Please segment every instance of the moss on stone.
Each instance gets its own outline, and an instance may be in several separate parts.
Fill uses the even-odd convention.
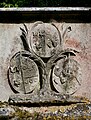
[[[9,108],[10,112],[8,113],[9,119],[10,120],[15,120],[13,119],[22,120],[77,120],[75,119],[80,120],[88,120],[86,119],[90,120],[91,118],[91,104],[85,103],[80,103],[68,105],[62,106],[58,106],[42,107],[26,107],[22,106],[20,107],[18,106],[10,105],[6,102],[0,102],[0,108],[5,108],[5,109]],[[0,119],[3,120],[4,117],[5,119],[5,116],[0,116]],[[7,116],[5,120],[8,120],[8,118]]]

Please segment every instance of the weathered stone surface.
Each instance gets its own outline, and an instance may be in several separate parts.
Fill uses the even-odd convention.
[[[88,103],[84,104],[81,103],[68,105],[64,106],[66,105],[60,106],[53,106],[49,105],[51,106],[37,107],[32,107],[32,105],[30,109],[30,107],[23,107],[19,106],[21,107],[18,106],[8,105],[8,103],[0,103],[0,108],[5,111],[7,111],[6,113],[7,113],[7,117],[6,114],[3,114],[5,115],[0,115],[0,119],[3,120],[3,119],[6,120],[33,120],[35,119],[40,120],[69,120],[67,119],[72,120],[90,120],[91,118],[91,104]]]
[[[34,103],[47,102],[58,101],[62,102],[69,101],[70,96],[76,92],[81,84],[80,77],[80,66],[76,60],[74,60],[75,56],[76,56],[76,52],[79,53],[78,51],[70,48],[65,49],[64,47],[64,43],[65,35],[67,34],[66,31],[70,32],[72,27],[68,26],[62,34],[56,26],[55,24],[48,23],[44,23],[40,21],[34,23],[30,30],[28,30],[27,26],[24,24],[25,29],[24,29],[20,27],[21,32],[22,30],[22,35],[20,36],[23,44],[24,50],[17,53],[11,58],[10,65],[8,72],[8,80],[11,88],[16,94],[17,95],[10,96],[9,101],[11,103]],[[73,102],[78,102],[79,100],[74,99],[76,100]],[[74,56],[74,58],[71,57]]]
[[[13,25],[10,24],[8,28],[8,31],[7,29],[7,25],[2,25],[1,23],[1,27],[0,27],[3,32],[1,36],[1,37],[0,41],[1,40],[0,44],[4,47],[0,47],[2,52],[1,51],[0,57],[1,55],[1,59],[0,62],[2,63],[1,66],[1,76],[0,74],[1,80],[1,87],[3,94],[6,94],[7,93],[6,99],[8,99],[8,95],[12,93],[12,92],[9,87],[8,85],[7,78],[7,67],[8,69],[10,59],[14,54],[22,49],[23,50],[21,39],[19,38],[21,34],[21,32],[18,28],[20,27],[18,26],[22,26],[23,28],[23,25]],[[64,46],[65,48],[69,47],[74,49],[74,48],[78,50],[79,51],[81,52],[76,54],[78,54],[77,58],[76,56],[75,58],[78,60],[81,67],[80,68],[82,69],[83,73],[85,73],[87,68],[88,74],[83,74],[82,75],[82,83],[80,87],[80,91],[78,93],[82,95],[82,94],[84,95],[85,94],[87,98],[87,95],[88,95],[89,98],[90,96],[88,94],[89,94],[89,92],[87,88],[86,90],[85,83],[89,86],[91,84],[87,84],[89,82],[90,78],[89,77],[88,81],[85,79],[87,75],[90,74],[88,70],[88,69],[87,65],[88,67],[87,60],[86,62],[84,58],[82,61],[82,58],[88,56],[90,57],[89,54],[90,54],[89,51],[87,55],[83,52],[83,46],[84,46],[86,41],[88,41],[87,43],[89,44],[90,40],[90,24],[85,24],[85,27],[84,32],[82,28],[83,28],[83,24],[79,25],[81,24],[72,24],[72,30],[72,34],[70,33],[71,34],[67,33],[70,35],[70,38],[69,37],[68,35],[66,38],[67,39],[69,38],[69,40],[68,40],[64,40],[66,41]],[[14,30],[16,29],[16,35],[13,36],[13,34],[9,39],[8,41],[8,36],[4,34],[6,33],[8,34],[11,29],[11,27],[13,31]],[[85,31],[87,32],[88,36],[88,39],[84,38],[85,39],[83,42],[83,35]],[[72,39],[72,36],[76,38],[77,37],[79,38],[75,41],[76,40]],[[64,26],[64,28],[70,24],[65,23]],[[86,51],[90,50],[90,46],[88,45],[88,49],[86,49]],[[73,31],[76,31],[77,31],[77,32],[78,36],[74,34],[76,33],[74,32]],[[7,43],[9,46],[5,48],[4,46],[6,45]],[[7,40],[6,41],[5,36],[7,36]],[[4,88],[4,83],[6,87],[7,86],[8,87]],[[12,37],[16,36],[16,39]],[[80,35],[79,32],[79,28],[80,30]],[[88,58],[88,62],[90,62],[89,60]],[[87,35],[85,36],[86,38],[87,36]],[[82,47],[79,46],[83,45],[82,46]],[[87,31],[88,28],[88,33]],[[7,50],[7,55],[6,53]],[[4,56],[2,55],[5,54]],[[85,89],[84,91],[82,90]],[[18,32],[19,30],[20,32]],[[79,43],[78,41],[79,39]],[[6,48],[6,52],[5,50]],[[60,25],[61,27],[61,24]],[[76,29],[77,27],[77,30]]]
[[[90,42],[91,36],[91,27],[90,23],[66,23],[61,20],[57,22],[54,18],[54,20],[46,21],[33,21],[28,23],[22,24],[5,24],[1,23],[0,26],[0,84],[0,89],[2,92],[0,98],[0,100],[6,100],[7,102],[8,98],[10,102],[21,103],[32,103],[51,102],[56,101],[60,103],[65,102],[82,102],[84,97],[89,98],[87,99],[91,100],[91,96],[90,94],[91,90],[90,81],[91,76],[90,75],[90,53],[91,49],[90,45],[91,41]],[[76,98],[79,97],[79,99]]]
[[[64,95],[65,94],[72,94],[77,91],[77,89],[80,85],[81,87],[81,73],[79,72],[82,72],[78,69],[80,69],[80,66],[75,60],[71,59],[65,59],[65,58],[62,60],[57,61],[57,62],[54,68],[53,72],[53,76],[52,80],[53,78],[53,83],[55,87],[56,90],[60,93]]]
[[[30,56],[26,56],[28,55],[23,53],[23,52],[19,52],[15,54],[16,55],[12,57],[10,64],[9,73],[8,72],[9,76],[9,82],[11,86],[14,90],[16,92],[24,94],[30,93],[36,89],[39,89],[39,74],[38,69],[36,64],[33,60],[28,57]]]
[[[47,57],[45,58],[51,57],[54,53],[55,55],[55,51],[59,44],[60,45],[61,43],[60,36],[56,27],[50,24],[41,22],[41,21],[37,22],[32,26],[30,33],[30,41],[29,41],[34,52],[39,56],[44,58]]]

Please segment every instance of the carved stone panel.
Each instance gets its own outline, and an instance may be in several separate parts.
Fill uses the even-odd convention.
[[[30,35],[30,41],[29,41],[33,50],[38,56],[46,58],[44,57],[51,57],[54,53],[55,55],[55,51],[58,46],[58,44],[59,46],[61,41],[60,39],[60,35],[56,27],[56,26],[53,25],[48,23],[44,23],[40,21],[38,22],[36,22],[33,26],[30,32],[31,34],[30,33],[31,37]]]
[[[78,51],[70,48],[65,48],[63,43],[65,40],[66,33],[71,31],[71,27],[67,25],[67,27],[64,31],[60,32],[58,28],[54,25],[50,23],[44,23],[40,21],[34,23],[32,27],[28,30],[27,26],[24,24],[24,29],[20,27],[22,34],[20,37],[22,41],[24,49],[25,50],[17,52],[12,58],[11,58],[9,70],[9,77],[8,75],[10,85],[12,90],[15,92],[15,95],[11,96],[10,95],[9,102],[20,103],[37,103],[42,102],[59,101],[63,101],[65,102],[66,100],[70,101],[70,96],[71,98],[74,93],[76,93],[78,89],[81,85],[81,72],[80,65],[76,59],[75,60],[76,53],[80,53]],[[76,102],[80,101],[77,98]]]
[[[53,70],[53,77],[52,75],[53,84],[55,88],[59,93],[64,94],[70,94],[68,95],[75,93],[77,90],[80,85],[81,87],[81,75],[80,66],[74,59],[68,58],[64,58],[62,59],[61,59],[57,61],[55,66]]]
[[[11,86],[14,91],[20,93],[24,94],[28,94],[32,92],[36,89],[39,89],[39,73],[38,68],[36,64],[33,60],[29,58],[30,57],[26,55],[28,54],[24,54],[21,52],[19,52],[15,54],[12,58],[10,62],[9,75],[9,81]]]

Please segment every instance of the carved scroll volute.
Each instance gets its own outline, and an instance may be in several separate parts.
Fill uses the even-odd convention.
[[[34,24],[30,32],[30,37],[29,41],[28,41],[32,49],[35,53],[36,54],[41,57],[46,58],[50,57],[55,54],[55,52],[57,48],[61,43],[60,42],[60,37],[59,33],[57,29],[54,25],[48,23],[44,23],[40,21],[35,23]]]
[[[16,92],[26,94],[30,93],[37,89],[39,89],[39,73],[38,68],[35,62],[31,59],[30,60],[29,54],[25,54],[24,52],[24,54],[21,52],[19,52],[15,54],[12,58],[10,62],[9,75],[9,82],[11,86],[11,87],[15,93]]]

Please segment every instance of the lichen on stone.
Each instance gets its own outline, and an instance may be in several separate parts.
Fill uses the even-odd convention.
[[[91,104],[85,103],[79,103],[67,105],[53,106],[48,106],[42,107],[44,106],[38,107],[34,107],[32,106],[31,108],[31,105],[27,107],[23,106],[18,106],[10,105],[6,102],[0,102],[0,120],[91,120]]]

